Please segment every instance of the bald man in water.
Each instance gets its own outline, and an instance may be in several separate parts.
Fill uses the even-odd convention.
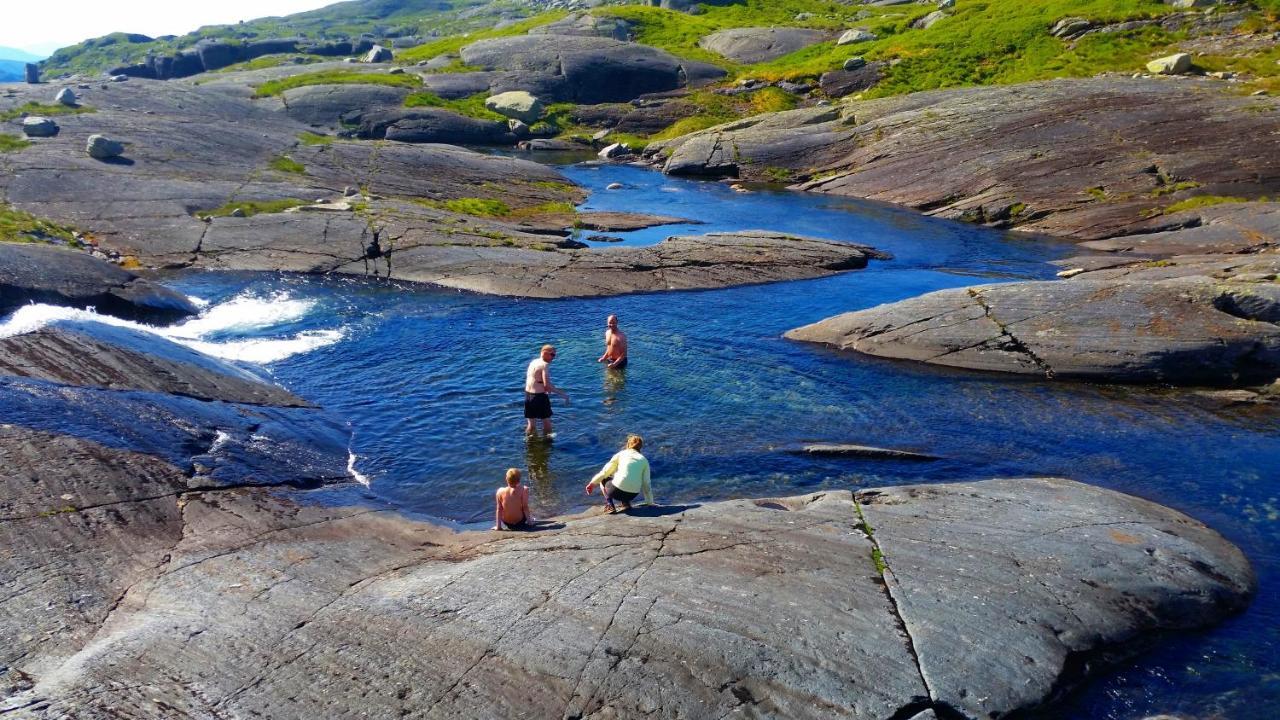
[[[627,365],[627,350],[628,346],[626,336],[618,327],[618,319],[616,315],[609,315],[606,322],[605,343],[605,352],[597,361],[607,363],[607,369],[624,369]]]

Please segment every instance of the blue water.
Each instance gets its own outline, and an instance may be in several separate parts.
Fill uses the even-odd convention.
[[[676,215],[704,223],[619,234],[630,244],[652,243],[674,233],[763,228],[869,244],[895,255],[865,270],[823,279],[724,290],[545,301],[494,298],[417,286],[284,276],[197,273],[172,278],[171,285],[216,304],[240,297],[287,297],[310,304],[307,312],[266,328],[231,330],[202,339],[213,342],[341,330],[342,340],[264,366],[277,381],[351,422],[359,470],[370,478],[373,492],[404,508],[479,526],[490,521],[492,491],[509,465],[527,471],[535,514],[562,513],[586,507],[582,485],[630,433],[643,434],[659,502],[677,503],[929,481],[1037,475],[1066,476],[1135,494],[1182,510],[1219,529],[1248,553],[1261,578],[1261,594],[1247,613],[1211,631],[1176,637],[1094,682],[1052,717],[1131,720],[1166,711],[1196,718],[1264,718],[1280,705],[1279,503],[1280,413],[1273,409],[1219,408],[1183,391],[1055,383],[948,370],[850,355],[780,339],[785,330],[835,314],[944,288],[1013,279],[1053,277],[1048,260],[1072,253],[1071,246],[942,221],[866,202],[762,190],[742,195],[719,183],[681,181],[632,167],[568,167],[565,173],[594,192],[585,207]],[[526,442],[521,414],[523,369],[542,343],[559,347],[551,377],[571,395],[571,404],[555,403],[556,438]],[[808,440],[844,441],[926,451],[944,458],[932,463],[816,459],[789,454],[787,447]],[[622,374],[598,366],[605,317],[616,312],[631,341],[631,366]]]

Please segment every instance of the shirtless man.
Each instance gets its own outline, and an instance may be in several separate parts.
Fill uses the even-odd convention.
[[[556,357],[556,348],[551,345],[543,345],[540,351],[540,355],[529,363],[526,374],[525,399],[526,435],[533,435],[535,426],[535,420],[541,420],[544,435],[548,436],[552,435],[550,392],[560,396],[568,403],[568,395],[550,381],[548,364]]]
[[[616,315],[609,315],[606,322],[605,343],[605,352],[597,361],[607,363],[607,368],[614,369],[624,369],[627,365],[627,337],[618,327],[618,319]]]

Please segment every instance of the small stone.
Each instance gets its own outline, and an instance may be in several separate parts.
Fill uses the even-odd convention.
[[[623,184],[618,182],[614,182],[607,185],[606,188],[608,190],[619,190],[624,188]]]
[[[940,0],[937,4],[938,9],[943,10],[954,8],[955,4],[955,0]]]
[[[514,118],[508,119],[508,125],[509,131],[519,139],[523,139],[529,137],[531,133],[529,126],[524,122]]]
[[[245,217],[245,214],[242,208],[234,208],[229,214],[230,217],[241,218]]]
[[[125,82],[129,80],[129,75],[120,74],[109,76],[109,82],[116,83]]]
[[[22,125],[24,134],[28,137],[49,137],[57,135],[59,131],[59,127],[56,122],[49,118],[34,116],[24,118]]]
[[[1085,269],[1077,267],[1064,270],[1056,273],[1056,276],[1063,279],[1067,279],[1081,274],[1085,272]]]
[[[611,129],[604,129],[594,133],[591,137],[592,142],[599,142],[603,140],[611,134]]]
[[[73,90],[69,88],[64,88],[58,92],[55,98],[55,101],[65,106],[75,106],[77,103],[77,97]]]
[[[86,150],[90,157],[101,160],[109,159],[117,157],[123,154],[125,149],[124,144],[118,141],[112,140],[101,134],[93,134],[87,139]]]
[[[1253,96],[1264,96],[1268,95],[1268,91],[1264,89],[1256,90],[1249,95]]]
[[[1170,75],[1186,73],[1192,67],[1192,56],[1186,53],[1176,53],[1176,54],[1156,59],[1147,63],[1146,68],[1150,73]]]
[[[730,185],[730,189],[736,192],[741,193],[748,193],[751,191],[742,184],[735,183],[735,184]]]
[[[912,25],[913,28],[920,29],[927,29],[940,20],[949,16],[941,10],[937,10],[915,21]]]
[[[394,75],[401,75],[405,74],[405,70],[401,67],[396,67],[389,70],[387,74]]]
[[[858,56],[854,56],[844,60],[843,69],[847,71],[852,71],[863,67],[867,64],[865,58]]]
[[[343,190],[343,197],[352,197],[358,195],[358,189],[349,186],[345,186]]]

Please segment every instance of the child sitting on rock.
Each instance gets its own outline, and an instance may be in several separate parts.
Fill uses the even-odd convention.
[[[496,503],[495,522],[494,530],[525,529],[534,521],[528,509],[528,487],[520,485],[521,473],[518,468],[510,468],[506,471],[505,480],[506,485],[498,489],[495,496]]]

